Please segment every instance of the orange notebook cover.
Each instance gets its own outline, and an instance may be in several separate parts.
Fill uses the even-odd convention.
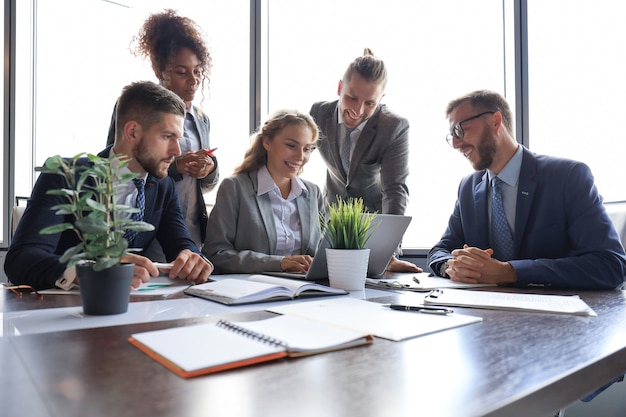
[[[128,339],[130,343],[171,371],[184,378],[199,376],[288,357],[306,356],[371,343],[373,339],[372,335],[295,316],[282,315],[263,320],[248,322],[231,322],[223,320],[215,323],[172,328],[134,334]]]

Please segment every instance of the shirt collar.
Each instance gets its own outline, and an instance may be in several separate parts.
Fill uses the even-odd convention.
[[[344,127],[344,129],[347,129],[343,120],[342,114],[340,113],[339,108],[339,103],[337,106],[337,124],[341,126],[342,124]],[[368,118],[358,125],[354,130],[361,132],[368,121],[370,119]]]
[[[276,185],[269,172],[265,165],[258,170],[257,174],[258,188],[257,195],[260,196],[265,194],[275,189],[278,190],[278,186]],[[299,177],[295,177],[291,179],[291,189],[290,196],[296,197],[303,193],[307,195],[308,191],[305,185]]]
[[[523,147],[518,144],[517,150],[513,156],[497,176],[501,180],[508,185],[512,187],[516,187],[519,179],[519,175],[521,171],[521,167],[523,156]],[[490,170],[487,170],[488,174],[489,182],[497,175]]]

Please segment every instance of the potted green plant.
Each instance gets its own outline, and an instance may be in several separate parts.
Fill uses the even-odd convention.
[[[328,204],[328,213],[321,215],[322,232],[330,247],[326,251],[330,286],[347,290],[359,290],[364,288],[368,265],[370,249],[364,247],[377,226],[374,222],[374,216],[367,213],[362,198],[350,198],[346,201],[338,197],[337,202]]]
[[[59,260],[70,267],[75,265],[85,314],[119,314],[127,311],[134,265],[121,263],[121,257],[136,250],[130,248],[124,234],[125,230],[149,231],[155,227],[145,222],[132,220],[132,213],[136,213],[140,209],[115,203],[118,189],[139,175],[122,169],[127,166],[129,160],[125,157],[115,156],[104,158],[91,154],[80,153],[69,160],[58,155],[48,158],[42,166],[35,169],[43,173],[64,176],[65,188],[47,190],[47,194],[63,197],[66,202],[50,207],[60,216],[70,216],[65,222],[42,229],[40,234],[51,234],[73,231],[78,238],[79,243],[65,251]],[[87,157],[88,162],[80,158]]]

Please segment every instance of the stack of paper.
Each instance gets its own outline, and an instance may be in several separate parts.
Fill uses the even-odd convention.
[[[350,298],[343,298],[312,302],[305,302],[268,308],[265,310],[282,314],[293,315],[357,330],[383,338],[398,341],[482,321],[480,317],[451,314],[439,315],[393,310],[382,304]]]
[[[587,304],[576,295],[563,296],[555,295],[532,294],[482,291],[471,291],[451,289],[433,290],[424,299],[424,304],[433,305],[471,307],[491,309],[544,312],[591,316],[597,315]]]

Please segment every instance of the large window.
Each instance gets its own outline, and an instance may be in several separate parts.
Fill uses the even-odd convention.
[[[459,181],[473,170],[464,158],[447,145],[444,138],[449,128],[443,112],[449,100],[475,89],[491,89],[502,93],[514,105],[516,75],[513,7],[527,2],[511,0],[369,0],[349,1],[237,0],[225,1],[169,0],[4,0],[16,7],[15,142],[16,167],[13,177],[16,195],[28,195],[34,179],[33,167],[42,163],[47,156],[58,153],[70,156],[81,151],[99,152],[104,147],[113,105],[123,86],[137,79],[156,80],[148,63],[128,51],[131,40],[148,14],[170,7],[195,20],[205,30],[215,60],[210,85],[196,100],[212,118],[211,146],[217,146],[222,177],[228,176],[244,154],[250,131],[251,70],[260,82],[261,100],[256,97],[261,119],[278,108],[289,107],[308,112],[313,102],[337,99],[337,84],[348,64],[368,46],[387,63],[390,78],[383,102],[411,122],[410,204],[407,213],[414,217],[403,243],[405,248],[428,248],[440,238],[452,210]],[[626,6],[611,0],[528,2],[528,57],[529,114],[523,115],[529,123],[530,137],[523,138],[533,151],[581,160],[592,166],[600,191],[607,200],[626,200],[621,181],[626,142],[620,138],[620,99],[626,91],[626,54],[620,42],[626,35],[619,19]],[[303,175],[323,187],[326,169],[318,154],[313,156]],[[250,5],[262,5],[260,32],[251,31]],[[262,65],[252,66],[250,60],[251,33],[256,33]],[[6,161],[7,141],[0,151],[0,161]]]
[[[289,0],[270,0],[269,5],[269,75],[268,79],[269,111],[284,107],[295,107],[307,112],[315,101],[337,100],[337,85],[349,63],[368,47],[385,62],[389,73],[389,81],[383,102],[410,121],[410,200],[407,214],[414,217],[402,246],[429,248],[441,238],[453,208],[459,180],[473,170],[468,162],[444,141],[449,129],[444,113],[447,101],[476,89],[493,89],[513,100],[514,85],[507,86],[507,72],[512,81],[513,67],[507,65],[513,55],[513,27],[505,13],[511,13],[509,1],[495,0],[387,0],[360,0],[357,7],[353,1],[319,0],[312,2],[296,2]],[[322,159],[317,155],[312,158],[303,175],[322,185],[325,179]]]
[[[249,0],[236,0],[225,2],[200,2],[192,0],[67,0],[57,1],[36,1],[33,14],[36,25],[34,62],[34,110],[31,118],[25,117],[20,128],[27,133],[32,125],[34,133],[34,165],[41,165],[49,155],[60,154],[68,156],[85,151],[96,153],[104,149],[114,103],[124,86],[136,80],[148,80],[157,81],[149,62],[130,53],[131,41],[148,15],[170,7],[195,20],[206,34],[213,57],[213,69],[210,84],[206,90],[196,95],[196,103],[208,113],[211,119],[211,145],[219,147],[217,152],[223,175],[229,175],[247,143],[249,131],[249,21]],[[22,164],[18,177],[23,178],[17,191],[17,195],[29,195],[33,177],[32,164]],[[20,159],[28,162],[30,149],[23,148]],[[23,12],[21,22],[29,27],[29,15]],[[26,134],[18,140],[28,142]]]
[[[5,138],[9,136],[8,126],[9,115],[4,110],[9,108],[5,102],[9,96],[6,93],[5,88],[9,85],[8,80],[10,75],[7,70],[7,51],[9,51],[8,45],[4,44],[5,52],[3,56],[3,66],[4,70],[3,77],[4,82],[0,88],[0,93],[2,93],[3,100],[0,103],[0,115],[2,115],[3,125],[3,137]],[[0,171],[3,177],[2,184],[2,190],[9,188],[9,182],[8,168],[5,164],[5,149],[10,142],[4,141],[2,146],[0,146]],[[5,213],[7,205],[5,204],[6,198],[5,192],[0,195],[0,219],[7,219],[8,217]],[[0,227],[0,243],[5,243],[6,241],[5,231],[7,226],[7,222],[3,221]],[[4,24],[5,28],[9,26],[4,19],[5,15],[4,6],[0,10],[0,19]]]
[[[624,44],[626,29],[623,20],[626,10],[626,4],[612,0],[554,0],[541,2],[528,2],[528,26],[529,104],[530,114],[529,145],[532,151],[576,159],[587,163],[593,171],[599,191],[607,201],[626,200],[626,188],[623,181],[626,176],[626,132],[622,128],[624,116],[624,100],[626,93],[626,51]]]

